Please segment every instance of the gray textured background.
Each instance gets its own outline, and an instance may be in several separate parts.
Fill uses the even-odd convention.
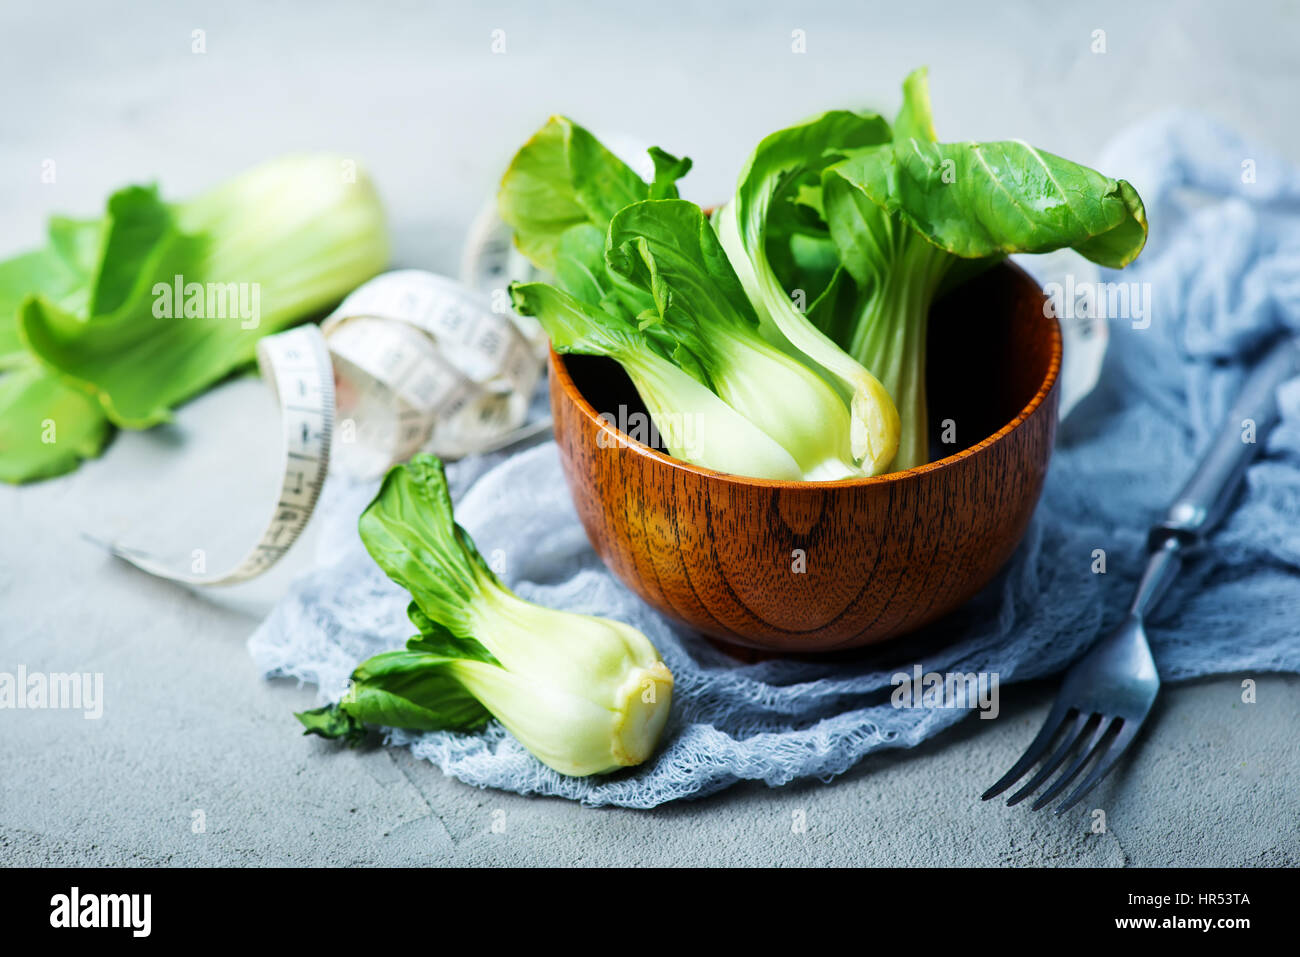
[[[21,489],[0,487],[0,670],[103,671],[106,715],[97,722],[66,712],[0,711],[0,863],[80,863],[977,864],[1300,864],[1300,678],[1259,676],[1257,705],[1240,703],[1240,675],[1167,690],[1144,747],[1087,802],[1106,811],[1108,832],[1092,835],[1088,808],[1059,819],[977,802],[977,795],[1027,744],[1050,702],[1051,684],[1006,689],[999,721],[973,721],[911,753],[872,758],[832,785],[742,786],[718,797],[650,812],[601,810],[468,788],[398,750],[346,751],[299,736],[290,712],[311,702],[311,690],[257,680],[243,642],[287,579],[309,559],[309,543],[266,579],[226,592],[193,595],[105,559],[80,533],[117,534],[186,553],[199,542],[218,560],[250,532],[266,506],[274,435],[269,401],[256,383],[243,380],[185,407],[174,427],[118,438],[102,459],[63,479]],[[1294,157],[1300,152],[1297,8],[1293,4],[1100,3],[1086,11],[1051,3],[783,4],[661,2],[616,5],[272,3],[6,4],[0,11],[0,256],[36,243],[49,212],[92,214],[116,185],[157,177],[169,195],[186,195],[275,153],[329,147],[366,163],[389,206],[398,264],[455,273],[464,232],[513,150],[550,112],[565,112],[604,133],[630,132],[697,159],[686,193],[700,201],[725,195],[746,152],[762,133],[824,106],[895,106],[900,78],[915,64],[930,63],[938,126],[945,138],[1016,136],[1087,162],[1114,128],[1166,105],[1199,106]],[[807,54],[789,52],[793,29],[806,30]],[[57,184],[39,182],[43,160],[57,161]],[[192,30],[206,30],[206,54],[190,53]],[[506,55],[490,53],[492,30],[505,30]],[[1106,30],[1107,53],[1090,53],[1093,30]],[[201,809],[207,830],[190,827]]]

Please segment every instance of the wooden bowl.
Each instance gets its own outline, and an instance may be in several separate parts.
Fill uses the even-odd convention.
[[[1062,339],[1056,319],[1045,316],[1043,292],[1023,270],[1006,263],[963,286],[932,309],[927,364],[932,438],[940,437],[944,419],[955,424],[958,451],[918,468],[882,476],[825,483],[760,480],[716,472],[680,461],[630,438],[597,414],[604,411],[620,422],[645,409],[621,367],[606,358],[550,355],[550,398],[560,456],[577,512],[597,553],[620,580],[666,616],[716,639],[781,653],[823,652],[880,642],[912,631],[952,611],[985,586],[1017,547],[1040,496],[1056,431]]]

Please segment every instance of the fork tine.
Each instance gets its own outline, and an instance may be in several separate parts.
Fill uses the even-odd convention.
[[[1067,733],[1061,745],[1053,755],[1047,760],[1030,781],[1008,799],[1007,806],[1018,804],[1035,791],[1073,751],[1084,735],[1093,718],[1091,714],[1080,712],[1076,716],[1073,726]]]
[[[1072,725],[1066,731],[1057,750],[1048,757],[1030,780],[1008,798],[1006,806],[1014,806],[1033,794],[1076,749],[1085,736],[1093,721],[1093,714],[1071,709],[1076,712]]]
[[[1053,811],[1056,816],[1067,811],[1088,794],[1110,771],[1136,735],[1141,725],[1141,721],[1130,721],[1121,718],[1122,725],[1120,731],[1084,781]]]
[[[1099,718],[1096,728],[1091,737],[1071,766],[1065,770],[1033,804],[1030,810],[1037,811],[1052,801],[1079,773],[1082,769],[1099,751],[1103,739],[1110,731],[1118,719],[1108,719],[1103,714]]]
[[[1068,713],[1072,710],[1061,703],[1058,699],[1030,745],[1011,769],[982,795],[982,800],[988,800],[1000,794],[1022,777],[1041,757],[1045,753],[1055,737]]]

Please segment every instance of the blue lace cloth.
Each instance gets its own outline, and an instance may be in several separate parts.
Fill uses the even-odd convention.
[[[776,786],[800,778],[831,779],[874,750],[911,747],[971,715],[968,710],[892,707],[890,678],[897,672],[997,673],[1002,684],[1058,673],[1121,616],[1143,562],[1145,531],[1186,479],[1234,397],[1244,369],[1279,332],[1300,333],[1300,175],[1285,162],[1195,114],[1159,116],[1119,138],[1097,165],[1131,180],[1144,198],[1152,226],[1148,247],[1134,266],[1101,279],[1151,284],[1150,325],[1113,318],[1109,350],[1098,386],[1063,423],[1040,507],[1023,543],[1002,573],[966,607],[912,639],[830,664],[776,661],[741,666],[691,634],[676,630],[611,577],[590,549],[567,494],[553,443],[515,455],[469,459],[450,467],[459,518],[487,556],[504,561],[504,579],[522,596],[546,605],[618,618],[639,626],[660,650],[677,679],[673,712],[657,757],[641,767],[603,778],[569,779],[543,766],[496,725],[481,734],[391,732],[390,743],[406,747],[468,784],[573,798],[588,804],[646,807],[715,792],[744,779]],[[1188,566],[1148,629],[1157,665],[1166,683],[1214,673],[1300,671],[1300,378],[1280,389],[1282,419],[1248,473],[1246,492],[1203,557]],[[300,578],[248,643],[264,675],[293,677],[318,685],[322,702],[338,698],[356,662],[407,639],[406,596],[380,573],[358,542],[355,520],[377,486],[329,480],[317,520],[324,524],[316,568]],[[1094,574],[1094,549],[1106,551],[1106,574]]]

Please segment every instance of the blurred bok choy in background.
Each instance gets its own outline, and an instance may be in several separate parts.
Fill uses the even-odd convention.
[[[114,427],[141,429],[168,420],[170,410],[254,359],[257,339],[320,313],[386,266],[389,248],[383,212],[376,190],[365,173],[340,157],[323,154],[284,157],[255,168],[185,203],[167,203],[153,186],[129,186],[111,195],[104,216],[90,220],[51,218],[46,247],[0,262],[0,480],[21,482],[51,477],[73,470],[82,459],[98,455]]]

